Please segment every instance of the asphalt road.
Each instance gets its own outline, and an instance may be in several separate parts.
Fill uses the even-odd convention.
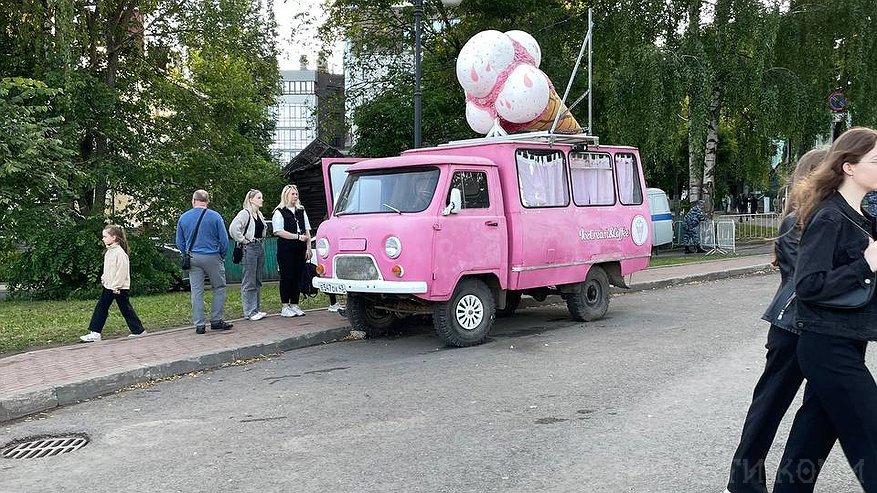
[[[588,324],[573,323],[562,305],[525,309],[512,319],[500,319],[489,343],[468,349],[443,349],[425,325],[393,338],[339,343],[295,351],[264,360],[150,385],[44,414],[0,429],[0,444],[32,435],[78,432],[90,434],[91,444],[73,453],[39,460],[0,459],[0,492],[162,492],[273,491],[324,492],[602,492],[721,493],[753,386],[762,367],[766,324],[758,318],[774,292],[779,277],[772,274],[614,296],[606,319]],[[823,473],[817,492],[841,493],[860,491],[837,446]],[[774,469],[791,420],[785,420],[767,467]]]

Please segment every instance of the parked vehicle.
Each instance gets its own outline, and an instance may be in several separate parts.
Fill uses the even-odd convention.
[[[480,343],[488,336],[497,314],[513,314],[524,293],[541,300],[552,293],[563,297],[574,320],[590,321],[603,317],[609,307],[609,284],[626,288],[625,276],[648,266],[652,241],[647,219],[650,214],[638,150],[628,146],[599,146],[596,137],[581,135],[568,136],[537,133],[455,142],[436,147],[408,151],[397,157],[361,160],[339,158],[323,160],[328,203],[335,205],[329,219],[320,225],[317,234],[318,277],[313,284],[326,293],[347,294],[348,316],[354,328],[376,337],[410,315],[432,314],[437,335],[449,345],[466,346]],[[335,202],[332,178],[340,176],[335,167],[344,167],[348,175]]]
[[[672,243],[673,237],[673,217],[670,208],[669,201],[666,194],[663,190],[655,188],[647,188],[648,197],[651,214],[652,240],[652,245],[656,247],[662,245]]]

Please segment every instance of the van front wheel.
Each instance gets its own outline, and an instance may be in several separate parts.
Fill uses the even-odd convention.
[[[365,297],[351,294],[347,298],[346,313],[352,329],[364,332],[368,338],[380,337],[395,327],[399,320],[397,316],[393,313],[385,310],[373,307]]]
[[[438,337],[449,346],[464,347],[480,344],[486,338],[494,323],[496,315],[496,305],[493,295],[485,283],[476,279],[466,279],[459,283],[450,300],[446,302],[438,303],[434,306],[434,324]]]
[[[568,309],[573,319],[577,321],[592,321],[602,318],[608,310],[610,293],[609,288],[608,277],[603,267],[595,266],[589,270],[585,281],[577,284],[573,292],[567,298]]]

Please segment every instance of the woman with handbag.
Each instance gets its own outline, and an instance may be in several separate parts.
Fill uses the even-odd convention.
[[[795,275],[795,288],[797,311],[795,328],[801,331],[796,350],[800,368],[807,381],[803,404],[796,415],[774,486],[775,493],[812,491],[820,469],[835,441],[839,441],[844,453],[865,493],[877,493],[877,386],[863,359],[868,341],[877,340],[877,300],[873,296],[877,258],[874,218],[862,214],[862,202],[867,192],[877,190],[877,130],[859,127],[847,131],[834,142],[826,157],[813,173],[795,187],[792,196],[797,206],[798,223],[802,230]]]
[[[267,314],[260,310],[260,298],[264,265],[264,251],[263,240],[267,231],[265,219],[260,210],[263,204],[263,195],[259,190],[251,189],[247,193],[243,202],[243,208],[233,219],[229,227],[229,233],[236,243],[233,260],[242,265],[241,297],[244,317],[253,321],[261,320]]]
[[[278,237],[277,252],[277,260],[280,273],[280,281],[279,286],[282,305],[281,316],[286,317],[305,316],[304,312],[299,306],[301,293],[300,284],[305,264],[312,256],[310,238],[310,224],[304,208],[300,201],[297,187],[293,185],[287,185],[282,190],[280,202],[272,215],[273,233]]]
[[[804,378],[799,367],[796,354],[799,330],[794,327],[795,309],[794,300],[788,302],[794,291],[794,274],[800,231],[796,226],[795,204],[790,199],[786,205],[778,236],[774,242],[775,254],[775,264],[779,267],[781,278],[780,286],[762,319],[770,323],[766,345],[767,352],[764,370],[754,389],[751,403],[744,424],[740,440],[732,461],[726,493],[766,493],[765,460],[780,424],[798,391]],[[790,188],[810,174],[827,154],[827,149],[815,149],[808,152],[798,161],[791,179]]]

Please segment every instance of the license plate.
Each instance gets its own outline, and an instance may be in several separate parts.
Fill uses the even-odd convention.
[[[325,293],[340,294],[346,294],[346,288],[342,285],[330,284],[332,283],[319,282],[319,289]]]

